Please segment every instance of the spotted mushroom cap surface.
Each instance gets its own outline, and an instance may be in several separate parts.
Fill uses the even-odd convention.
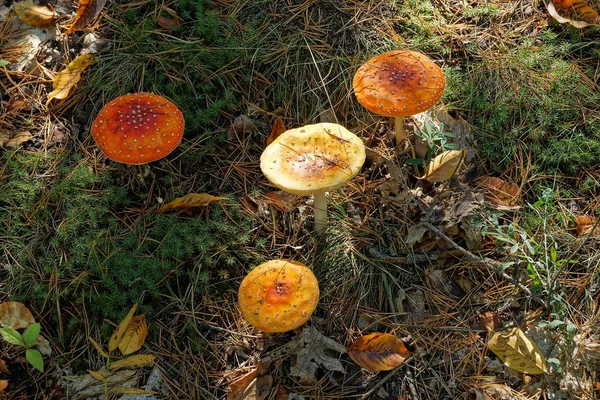
[[[317,305],[319,297],[318,281],[310,269],[303,264],[295,261],[281,259],[268,261],[262,264],[250,272],[241,283],[238,293],[239,306],[244,319],[259,330],[266,332],[285,332],[295,329],[305,323],[310,317]]]
[[[260,166],[263,173],[272,184],[287,192],[299,195],[307,195],[321,193],[338,188],[356,175],[360,170],[365,160],[365,149],[362,140],[342,126],[334,123],[321,123],[288,130],[283,133],[266,148],[261,156]]]
[[[417,114],[431,108],[441,97],[445,87],[445,78],[442,69],[425,55],[418,52],[406,50],[394,50],[379,55],[370,59],[358,69],[353,80],[354,91],[358,101],[367,109],[377,114],[392,117],[402,117]]]
[[[166,156],[176,148],[182,140],[184,129],[184,121],[183,114],[173,102],[159,95],[144,92],[124,95],[116,98],[104,106],[92,124],[92,134],[96,142],[104,154],[111,160],[128,164],[142,164],[158,160]]]

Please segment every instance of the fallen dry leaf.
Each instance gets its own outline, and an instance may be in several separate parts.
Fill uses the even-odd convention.
[[[0,380],[0,393],[1,393],[7,388],[8,384],[8,380]]]
[[[0,134],[0,147],[8,147],[6,148],[17,147],[23,143],[31,139],[34,136],[28,131],[23,131],[18,133],[12,138],[8,135]]]
[[[108,359],[110,358],[110,355],[104,351],[101,347],[92,337],[88,337],[89,340],[93,346],[98,352],[100,355]]]
[[[21,21],[31,26],[40,28],[48,25],[53,22],[54,16],[55,14],[53,10],[44,5],[37,4],[32,0],[27,0],[14,3],[14,10]]]
[[[548,3],[547,8],[551,16],[556,19],[560,23],[568,23],[578,28],[583,28],[589,25],[594,25],[598,23],[599,16],[595,9],[590,6],[585,0],[552,0]]]
[[[228,387],[227,400],[264,400],[269,396],[272,390],[273,382],[272,376],[268,374],[265,364],[262,364],[254,370],[232,382]]]
[[[468,152],[467,150],[451,150],[444,152],[432,159],[428,165],[423,176],[418,178],[432,183],[445,181],[453,177],[460,168]]]
[[[54,79],[53,86],[53,91],[49,94],[46,103],[47,107],[52,99],[65,99],[69,94],[72,88],[80,81],[82,73],[96,60],[94,56],[90,54],[79,55],[75,60],[68,64],[66,68],[57,74]]]
[[[481,177],[476,180],[476,185],[485,189],[485,200],[496,206],[511,208],[518,208],[518,199],[520,190],[519,187],[513,184],[496,177]]]
[[[600,224],[596,225],[596,218],[592,216],[582,215],[577,217],[576,218],[576,232],[580,235],[588,234],[594,230],[593,235],[600,235]]]
[[[10,372],[6,365],[5,361],[2,359],[0,359],[0,372],[3,373],[10,374]]]
[[[159,16],[158,15],[157,20],[158,25],[165,29],[170,30],[171,30],[175,29],[181,25],[182,21],[179,17],[170,18],[163,16]]]
[[[381,371],[390,370],[402,364],[411,353],[405,346],[402,341],[392,334],[382,333],[374,333],[359,338],[352,343],[347,349],[349,355],[356,364],[369,371]]]
[[[267,145],[269,145],[278,137],[284,132],[287,130],[284,122],[282,118],[280,117],[276,117],[273,123],[272,129],[270,134],[267,140]]]
[[[266,202],[273,207],[278,210],[284,212],[290,211],[292,210],[302,203],[302,197],[289,193],[281,191],[275,191],[273,192],[269,192],[265,194]]]
[[[99,371],[88,370],[88,372],[95,380],[102,381],[106,380],[106,376],[104,375]]]
[[[227,199],[224,197],[213,196],[206,193],[191,193],[181,197],[177,198],[170,202],[162,206],[159,211],[160,213],[171,210],[186,210],[193,207],[199,207],[208,206],[212,202]]]
[[[248,136],[255,130],[255,126],[253,121],[247,116],[242,114],[235,118],[233,122],[230,126],[227,132],[227,141],[232,142],[237,141],[239,142],[244,140]]]
[[[147,324],[144,314],[133,317],[126,330],[119,344],[119,349],[123,355],[127,355],[139,350],[144,343],[147,335]]]
[[[543,374],[548,372],[547,367],[546,360],[536,343],[529,339],[519,327],[515,327],[506,331],[498,332],[492,331],[488,333],[488,346],[506,366],[518,372],[530,374]]]
[[[19,302],[10,301],[0,304],[0,325],[5,328],[20,329],[26,328],[35,322],[33,315],[25,305]]]
[[[78,9],[75,17],[68,31],[67,32],[67,36],[77,30],[82,30],[86,26],[100,14],[106,3],[106,0],[80,0]]]
[[[132,307],[127,315],[121,322],[111,337],[109,341],[109,345],[108,346],[109,352],[114,351],[119,345],[122,339],[125,334],[137,308],[138,304],[136,302]]]
[[[136,368],[148,366],[152,365],[155,361],[156,357],[153,355],[143,354],[131,356],[114,362],[110,364],[109,369],[111,371],[116,370],[122,368],[132,367]]]
[[[492,311],[488,311],[479,315],[479,325],[481,329],[484,329],[491,333],[493,331],[500,325],[498,317],[498,314]]]
[[[121,387],[114,387],[109,390],[109,393],[114,394],[123,394],[142,395],[149,394],[147,395],[152,395],[159,394],[159,392],[142,389],[135,388]]]

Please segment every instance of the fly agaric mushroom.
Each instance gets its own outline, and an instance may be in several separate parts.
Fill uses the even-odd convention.
[[[395,118],[395,132],[397,144],[407,137],[404,125],[404,117],[420,113],[428,109],[440,99],[445,87],[445,78],[440,67],[424,54],[415,51],[405,50],[394,50],[379,55],[370,59],[358,69],[353,80],[353,87],[358,101],[367,109],[377,114]]]
[[[314,195],[315,229],[318,233],[323,230],[327,224],[327,203],[325,192],[341,187],[359,172],[365,160],[365,150],[363,142],[355,135],[342,126],[334,123],[319,123],[285,131],[266,148],[261,156],[261,162],[260,166],[263,173],[272,184],[284,191],[299,195]]]
[[[318,281],[310,269],[302,263],[289,260],[272,260],[264,263],[253,270],[243,279],[238,292],[239,307],[245,320],[258,329],[265,332],[285,332],[295,329],[303,324],[308,320],[315,309],[319,298],[319,292]]]
[[[163,158],[175,149],[182,140],[184,129],[184,121],[182,113],[176,105],[164,97],[149,93],[135,93],[118,97],[104,106],[94,121],[91,131],[96,142],[104,154],[111,160],[123,163],[137,165],[151,162]]]

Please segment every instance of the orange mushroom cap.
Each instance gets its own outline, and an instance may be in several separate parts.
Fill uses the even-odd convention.
[[[287,260],[271,260],[262,264],[250,272],[241,283],[238,294],[239,306],[244,319],[261,331],[268,332],[285,332],[295,329],[303,324],[308,320],[315,309],[319,298],[319,289],[317,280],[311,270],[303,264],[295,261]]]
[[[440,99],[445,87],[445,78],[440,67],[425,55],[415,51],[405,50],[393,50],[372,58],[360,67],[354,76],[353,85],[357,100],[367,109],[377,114],[392,117],[404,117],[420,113],[428,109]]]
[[[104,154],[111,160],[128,164],[142,164],[158,160],[164,157],[174,150],[182,140],[184,129],[184,119],[182,113],[174,103],[164,97],[154,94],[141,92],[118,97],[104,106],[94,121],[91,131],[96,142]]]

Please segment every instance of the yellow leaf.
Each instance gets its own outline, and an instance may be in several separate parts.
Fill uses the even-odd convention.
[[[64,99],[68,96],[70,91],[80,80],[82,72],[90,65],[95,62],[95,57],[90,54],[85,54],[79,56],[74,60],[63,70],[55,76],[53,84],[53,91],[48,96],[46,107],[53,98],[60,99]]]
[[[425,175],[419,178],[433,183],[447,180],[453,177],[459,169],[463,162],[468,151],[466,150],[449,150],[435,157],[428,165],[425,171]]]
[[[139,350],[143,344],[145,340],[147,333],[147,326],[146,322],[145,315],[141,315],[139,316],[133,317],[119,345],[119,349],[123,355],[127,355]]]
[[[134,314],[137,309],[138,304],[136,302],[133,306],[127,315],[119,325],[111,337],[109,343],[108,348],[110,352],[114,351],[119,345],[130,323],[133,318]]]
[[[108,359],[110,358],[110,355],[106,353],[96,341],[91,337],[88,338],[88,339],[101,356],[102,356]]]
[[[107,379],[106,378],[102,373],[98,371],[88,370],[88,373],[95,379],[99,381],[103,381]]]
[[[185,210],[194,207],[208,206],[212,202],[226,199],[225,197],[221,197],[213,196],[209,194],[205,193],[191,193],[181,197],[177,198],[170,202],[162,206],[159,212],[163,212],[171,210]]]
[[[402,364],[411,353],[405,346],[402,341],[392,334],[382,333],[374,333],[359,338],[350,345],[347,349],[349,355],[354,362],[363,368],[372,371],[379,371],[390,370]]]
[[[0,326],[5,328],[22,329],[26,328],[35,322],[34,317],[26,306],[19,302],[10,301],[0,304]]]
[[[116,394],[147,394],[152,395],[159,394],[159,392],[135,388],[119,387],[114,387],[109,390],[109,393]]]
[[[8,380],[0,380],[0,393],[1,393],[7,388],[8,384]]]
[[[109,369],[112,371],[120,368],[131,367],[136,367],[134,368],[148,366],[153,364],[156,358],[154,355],[139,354],[141,355],[131,356],[114,362],[110,364]]]
[[[583,28],[589,25],[594,25],[598,23],[599,15],[585,0],[553,0],[548,3],[547,8],[551,16],[555,18],[560,23],[568,23],[578,28]]]
[[[43,27],[51,23],[54,18],[54,12],[46,6],[35,3],[33,0],[26,0],[24,1],[14,3],[14,10],[21,21],[31,26],[38,27]]]
[[[106,3],[106,0],[80,0],[78,9],[75,17],[67,33],[67,36],[76,30],[80,30],[82,29],[100,14]]]
[[[504,362],[506,366],[518,372],[530,374],[542,374],[547,373],[547,366],[545,358],[536,343],[527,338],[522,330],[515,326],[514,328],[500,332],[491,331],[488,335],[488,347]]]

